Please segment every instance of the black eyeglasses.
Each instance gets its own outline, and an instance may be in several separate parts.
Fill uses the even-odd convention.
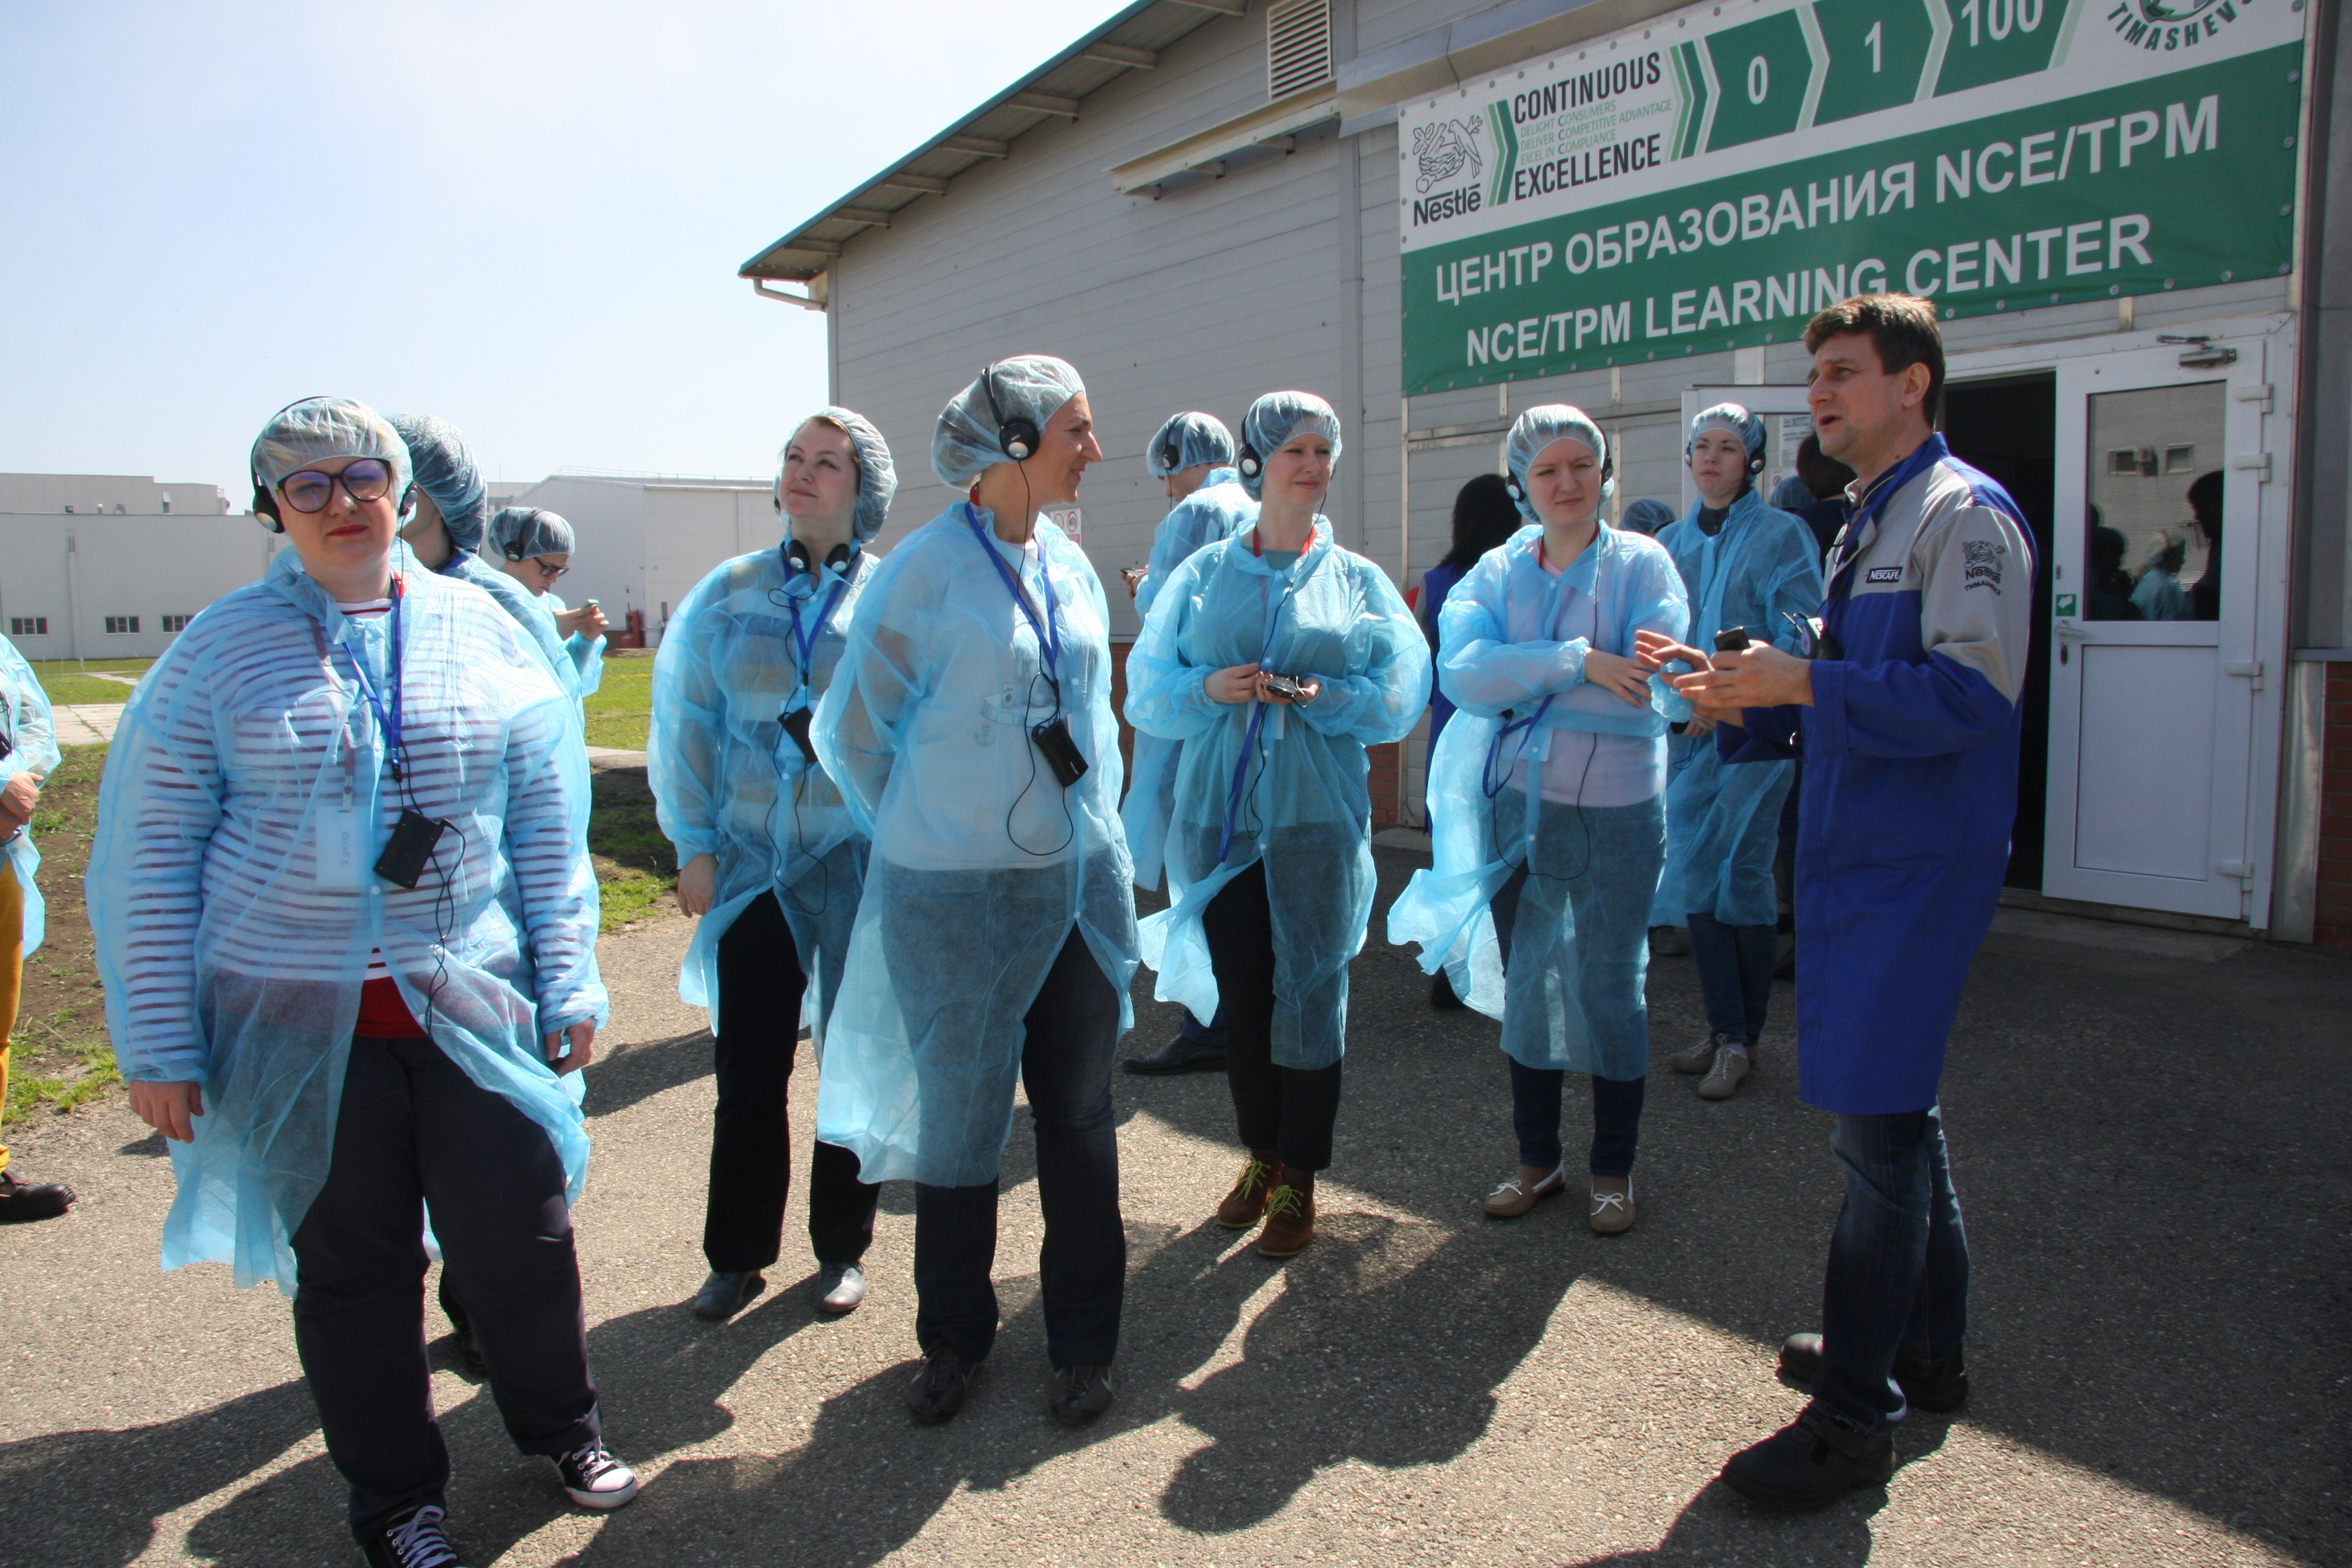
[[[277,487],[289,505],[306,515],[320,512],[329,504],[334,488],[339,482],[353,503],[367,502],[383,498],[392,487],[393,472],[388,463],[376,458],[360,458],[351,463],[338,474],[331,475],[316,469],[306,469],[289,475]]]
[[[551,565],[542,557],[531,557],[530,563],[543,578],[551,582],[567,574],[570,569],[568,565]]]

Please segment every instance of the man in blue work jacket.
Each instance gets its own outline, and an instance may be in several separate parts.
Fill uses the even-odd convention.
[[[2018,506],[1995,481],[1952,457],[1934,426],[1946,373],[1934,306],[1903,295],[1859,295],[1824,310],[1809,324],[1810,403],[1822,450],[1855,469],[1847,521],[1825,567],[1826,597],[1809,659],[1760,644],[1676,682],[1703,713],[1718,718],[1726,761],[1796,754],[1804,771],[1796,878],[1800,1097],[1837,1115],[1832,1143],[1848,1182],[1828,1261],[1821,1333],[1794,1335],[1782,1349],[1781,1372],[1810,1385],[1813,1399],[1793,1424],[1727,1461],[1723,1480],[1751,1501],[1789,1508],[1822,1507],[1853,1488],[1883,1484],[1895,1468],[1890,1431],[1910,1407],[1948,1412],[1967,1397],[1962,1355],[1969,1258],[1944,1141],[1937,1086],[1966,973],[1997,905],[2016,806],[2021,710],[2032,630],[2035,557]]]

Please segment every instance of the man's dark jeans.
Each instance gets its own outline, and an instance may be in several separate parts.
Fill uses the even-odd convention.
[[[1830,1251],[1822,1313],[1823,1357],[1812,1388],[1816,1405],[1866,1433],[1887,1430],[1903,1417],[1906,1405],[1891,1374],[1898,1349],[1918,1358],[1943,1357],[1958,1348],[1965,1333],[1969,1259],[1960,1210],[1952,1184],[1939,1108],[1890,1115],[1838,1114],[1831,1143],[1846,1173],[1847,1191]]]
[[[1027,1014],[1022,1072],[1034,1131],[1039,1195],[1045,1227],[1039,1268],[1048,1350],[1052,1365],[1109,1364],[1116,1354],[1128,1254],[1118,1201],[1117,1127],[1110,1084],[1120,1016],[1120,998],[1074,926]],[[998,1185],[993,1182],[954,1188],[917,1184],[914,1273],[918,1290],[917,1338],[925,1353],[942,1340],[966,1361],[984,1361],[995,1338],[1000,1307],[991,1278],[997,1240]]]

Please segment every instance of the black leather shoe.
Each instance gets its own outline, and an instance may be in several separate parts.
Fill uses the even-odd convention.
[[[60,1184],[28,1184],[18,1181],[13,1173],[0,1168],[0,1223],[25,1223],[62,1216],[77,1199],[72,1188]]]
[[[1433,975],[1429,996],[1431,1007],[1440,1010],[1462,1010],[1465,1005],[1454,990],[1447,973],[1443,968]]]
[[[700,1289],[693,1303],[693,1310],[698,1317],[712,1321],[724,1321],[732,1317],[759,1294],[764,1287],[764,1277],[756,1271],[714,1271]]]
[[[1080,1364],[1055,1370],[1047,1406],[1050,1414],[1064,1426],[1077,1426],[1089,1423],[1109,1407],[1115,1398],[1106,1365]]]
[[[961,1409],[984,1363],[966,1362],[944,1342],[932,1346],[920,1371],[910,1384],[905,1400],[909,1412],[919,1424],[935,1425],[947,1421]]]
[[[824,1315],[837,1317],[852,1312],[861,1304],[866,1295],[866,1283],[860,1266],[855,1263],[826,1263],[821,1265],[816,1288],[816,1310]]]
[[[1790,1426],[1731,1457],[1720,1478],[1732,1491],[1756,1504],[1779,1510],[1811,1510],[1829,1506],[1850,1490],[1885,1484],[1896,1468],[1891,1436],[1864,1434],[1809,1405]]]
[[[1158,1051],[1129,1058],[1122,1064],[1126,1071],[1136,1074],[1156,1076],[1210,1070],[1223,1070],[1227,1054],[1223,1047],[1199,1044],[1181,1035]]]
[[[1923,1413],[1941,1415],[1958,1411],[1968,1400],[1969,1384],[1962,1350],[1958,1348],[1943,1358],[1924,1358],[1899,1350],[1893,1364],[1892,1376],[1909,1405]],[[1780,1352],[1778,1372],[1782,1380],[1810,1393],[1822,1358],[1822,1336],[1809,1332],[1789,1336]]]

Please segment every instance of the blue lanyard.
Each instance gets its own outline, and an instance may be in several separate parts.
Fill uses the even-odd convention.
[[[1060,642],[1056,619],[1056,603],[1042,544],[1039,550],[1039,565],[1046,608],[1045,618],[1042,624],[1013,573],[991,542],[973,505],[966,503],[967,519],[975,539],[996,569],[1013,598],[1035,632],[1049,679],[1058,695],[1058,660]]]
[[[813,680],[813,653],[848,585],[845,577],[836,583],[814,625],[803,635],[799,600],[787,591],[787,606],[792,621],[791,646],[794,654],[801,687],[808,689]]]
[[[402,655],[401,627],[405,582],[397,574],[393,578],[391,597],[389,675],[391,701],[389,710],[378,696],[363,665],[348,641],[342,645],[363,696],[376,717],[381,732],[384,735],[394,781],[402,779],[404,767],[401,710]]]
[[[1873,524],[1893,497],[1921,473],[1947,457],[1949,449],[1940,435],[1931,435],[1911,456],[1880,481],[1864,500],[1851,510],[1845,531],[1845,544],[1831,563],[1825,592],[1825,601],[1839,597],[1836,589],[1841,579],[1859,557],[1864,546],[1864,530]]]

